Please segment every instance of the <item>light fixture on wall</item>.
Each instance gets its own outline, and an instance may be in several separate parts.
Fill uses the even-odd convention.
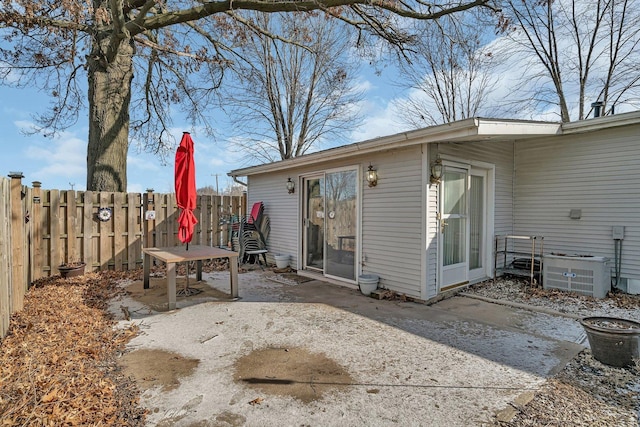
[[[372,165],[370,164],[366,173],[366,179],[368,183],[369,187],[376,187],[378,178],[377,174],[377,170],[373,169]]]
[[[441,179],[443,170],[442,160],[438,157],[431,165],[430,170],[431,174],[430,181],[433,184],[440,184]]]
[[[289,195],[290,194],[294,193],[295,189],[295,184],[291,179],[290,177],[289,177],[286,183],[286,187],[288,191]]]

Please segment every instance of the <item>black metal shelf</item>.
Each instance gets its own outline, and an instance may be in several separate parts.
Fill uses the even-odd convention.
[[[543,245],[543,236],[499,235],[495,236],[494,247],[494,281],[500,275],[511,275],[519,277],[528,277],[531,285],[535,284],[537,279],[541,279],[542,271]],[[531,251],[517,250],[513,247],[517,241],[525,241],[527,240],[531,242]],[[499,257],[502,257],[502,266],[499,268]],[[526,258],[518,258],[518,256],[524,257]]]

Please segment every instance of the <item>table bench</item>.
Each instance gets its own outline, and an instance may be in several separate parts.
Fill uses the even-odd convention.
[[[196,261],[196,278],[198,281],[202,280],[202,261],[208,259],[229,258],[230,282],[231,298],[238,299],[238,259],[239,253],[216,247],[193,245],[189,245],[188,251],[185,246],[165,247],[159,248],[154,247],[141,249],[144,254],[144,279],[143,283],[144,289],[148,289],[151,263],[151,257],[167,263],[167,289],[169,306],[169,310],[174,310],[176,307],[176,263],[183,262]]]

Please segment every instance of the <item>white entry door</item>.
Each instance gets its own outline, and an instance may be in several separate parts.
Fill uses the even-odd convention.
[[[440,283],[440,290],[450,287],[467,283],[469,270],[469,223],[468,218],[469,202],[468,198],[469,170],[464,168],[445,165],[440,186],[440,240],[441,244],[440,257],[441,278]]]

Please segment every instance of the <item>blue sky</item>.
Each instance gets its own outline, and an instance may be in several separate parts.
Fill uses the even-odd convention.
[[[30,185],[34,181],[41,181],[44,189],[81,190],[86,189],[86,143],[88,135],[88,121],[86,115],[81,116],[77,124],[60,135],[54,138],[37,135],[26,136],[22,130],[28,129],[33,121],[33,114],[43,110],[48,105],[49,97],[34,90],[24,89],[19,90],[0,86],[0,123],[2,155],[0,159],[0,173],[5,176],[12,172],[23,172],[23,183]],[[349,143],[398,132],[403,127],[394,120],[390,103],[397,95],[393,84],[394,72],[388,69],[384,70],[381,76],[365,69],[358,82],[366,90],[366,97],[361,106],[365,120],[344,143]],[[223,190],[233,182],[226,175],[229,170],[245,166],[239,153],[234,152],[223,138],[212,139],[187,126],[181,128],[179,119],[174,119],[175,127],[173,131],[177,144],[183,131],[190,131],[195,144],[196,178],[197,187],[216,186],[216,173],[219,188]],[[128,157],[128,192],[142,192],[151,187],[157,192],[173,192],[173,153],[167,160],[167,164],[163,165],[161,159],[140,151],[136,146],[131,146]]]

